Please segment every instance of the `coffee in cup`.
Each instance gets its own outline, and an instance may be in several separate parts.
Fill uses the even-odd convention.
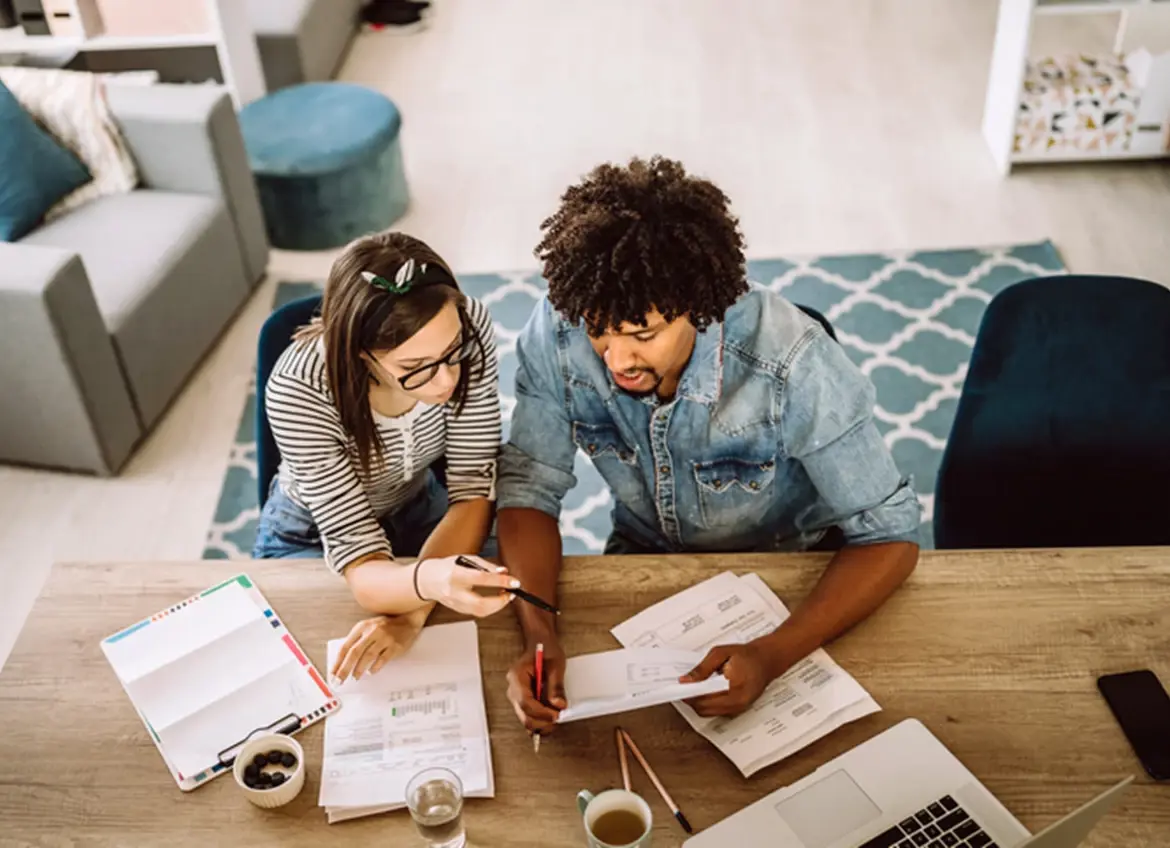
[[[652,813],[644,799],[632,792],[620,789],[613,789],[594,794],[584,789],[578,795],[578,807],[583,817],[587,841],[590,848],[649,848],[652,828]]]

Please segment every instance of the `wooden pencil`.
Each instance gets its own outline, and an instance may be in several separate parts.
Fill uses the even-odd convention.
[[[687,833],[694,833],[691,825],[665,788],[658,777],[627,732],[619,729],[619,731],[624,737],[626,744],[649,777],[662,798],[680,824]]]
[[[615,729],[615,736],[620,766],[623,786],[626,791],[631,791],[631,785],[628,761],[624,741],[623,730],[619,727]]]

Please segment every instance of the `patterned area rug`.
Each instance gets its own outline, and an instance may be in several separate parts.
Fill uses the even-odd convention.
[[[979,249],[891,253],[751,261],[748,275],[754,283],[822,311],[834,325],[843,347],[877,386],[876,420],[902,471],[912,477],[924,505],[923,543],[930,548],[935,478],[954,414],[978,325],[989,300],[1001,290],[1022,279],[1064,271],[1060,257],[1050,241],[1035,244]],[[214,520],[207,539],[204,558],[247,558],[254,539],[257,519],[254,427],[255,395],[253,386],[245,405]],[[533,271],[461,276],[465,291],[488,305],[495,320],[501,362],[500,375],[505,434],[514,404],[515,341],[545,284]],[[611,500],[606,485],[580,453],[575,468],[579,483],[567,499],[561,521],[565,553],[600,552],[609,533]],[[274,307],[319,290],[314,283],[281,283]]]

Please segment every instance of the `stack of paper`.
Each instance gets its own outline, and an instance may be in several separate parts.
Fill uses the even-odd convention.
[[[716,674],[699,683],[682,684],[677,680],[702,661],[703,654],[695,651],[648,648],[635,648],[596,653],[569,658],[566,663],[565,680],[567,707],[560,713],[558,724],[629,711],[727,690],[729,685],[725,677]]]
[[[674,705],[689,723],[731,759],[746,777],[798,751],[846,723],[877,711],[881,708],[856,681],[820,648],[772,683],[750,709],[733,718],[701,718],[685,704]],[[626,647],[680,649],[704,653],[715,645],[744,643],[774,631],[788,616],[785,606],[756,574],[739,577],[727,571],[647,609],[615,627],[612,633]]]
[[[336,688],[344,708],[326,721],[320,805],[326,808],[329,823],[404,808],[406,784],[419,772],[432,767],[448,768],[460,777],[466,797],[494,797],[494,782],[475,621],[425,627],[408,653],[389,662],[378,673],[347,681]],[[328,665],[332,668],[343,640],[333,640],[328,643]]]

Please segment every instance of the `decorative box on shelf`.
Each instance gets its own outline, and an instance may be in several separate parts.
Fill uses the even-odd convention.
[[[107,35],[121,37],[159,37],[200,34],[214,31],[215,23],[212,13],[212,5],[203,0],[102,0],[96,0]]]
[[[1013,153],[1044,155],[1122,153],[1130,150],[1137,124],[1138,107],[1141,91],[1130,74],[1123,57],[1078,55],[1043,59],[1029,62],[1025,72],[1015,136]]]
[[[1131,77],[1141,90],[1137,116],[1137,127],[1131,149],[1142,152],[1165,153],[1170,150],[1170,52],[1155,54],[1143,48],[1130,52],[1125,58]]]
[[[999,11],[981,129],[995,164],[1004,175],[1017,164],[1170,158],[1170,52],[1165,52],[1165,35],[1170,29],[1170,0],[999,0]],[[1033,54],[1033,30],[1043,29],[1043,41],[1047,44],[1070,27],[1051,21],[1082,16],[1092,20],[1092,36],[1098,43],[1109,36],[1114,44],[1108,55],[1048,53]],[[1061,56],[1037,60],[1037,55]],[[1107,36],[1106,23],[1113,33]]]
[[[46,12],[40,0],[13,0],[15,15],[18,23],[26,34],[32,36],[42,36],[50,34]]]
[[[103,28],[101,16],[97,8],[95,0],[41,0],[50,33],[55,36],[64,37],[92,37],[101,33]]]

